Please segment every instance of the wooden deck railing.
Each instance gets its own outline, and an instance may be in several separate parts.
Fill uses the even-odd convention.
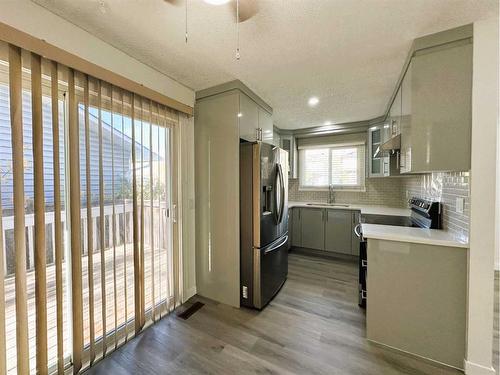
[[[113,247],[111,235],[113,207],[108,205],[104,209],[106,226],[105,235],[105,263],[104,268],[106,285],[106,330],[108,334],[115,329],[114,280],[114,272],[116,272],[117,288],[117,298],[116,315],[117,327],[134,318],[134,278],[132,228],[132,203],[115,205],[116,243]],[[155,306],[170,295],[168,280],[171,277],[168,264],[171,234],[169,229],[166,204],[157,204],[153,207],[155,227],[157,227],[158,220],[162,220],[161,227],[165,229],[161,234],[154,230],[155,275],[151,273],[150,218],[151,209],[149,202],[145,202],[144,226],[145,234],[145,298],[147,310],[152,304],[152,295],[151,280],[155,277]],[[34,219],[33,215],[26,215],[27,239],[27,249],[29,253],[27,269],[28,318],[30,351],[30,367],[34,372],[35,366],[35,274],[32,262],[33,256],[33,231]],[[103,336],[101,281],[101,261],[99,245],[99,207],[93,207],[94,256],[93,260],[94,306],[94,326],[96,339]],[[15,285],[14,275],[10,274],[5,279],[5,298],[7,349],[7,367],[9,373],[15,373],[16,359],[16,342]],[[47,261],[48,362],[54,362],[57,358],[55,266],[53,262]],[[82,231],[83,241],[82,268],[84,319],[84,343],[89,344],[89,287],[87,247],[86,241],[87,231],[86,209],[82,209]],[[63,260],[64,290],[64,350],[69,353],[71,349],[71,318],[69,306],[67,263]],[[3,217],[4,232],[3,237],[5,242],[5,231],[13,229],[13,217]],[[52,244],[53,240],[54,213],[49,211],[46,215],[46,225],[52,227]],[[157,292],[160,287],[163,291],[162,296]],[[63,211],[61,220],[65,221],[65,215]],[[48,260],[55,257],[49,253]],[[127,293],[127,301],[125,301],[125,289]],[[129,331],[133,331],[132,323]],[[47,250],[53,251],[53,246]]]

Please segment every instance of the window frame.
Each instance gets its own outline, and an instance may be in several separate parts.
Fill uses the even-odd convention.
[[[366,142],[360,141],[361,142],[356,142],[333,144],[322,144],[299,147],[298,153],[299,159],[298,165],[299,169],[298,179],[299,181],[299,191],[329,191],[331,185],[333,187],[333,191],[356,192],[366,192]],[[328,181],[332,182],[332,151],[336,149],[340,149],[343,148],[356,148],[361,151],[361,155],[358,155],[358,167],[360,184],[354,185],[335,185],[331,184],[322,186],[306,185],[303,184],[304,167],[304,155],[305,151],[313,149],[328,149]]]

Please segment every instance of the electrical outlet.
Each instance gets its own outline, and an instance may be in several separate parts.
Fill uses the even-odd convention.
[[[247,299],[248,297],[248,290],[247,286],[243,286],[242,289],[242,294],[244,299]]]
[[[464,198],[456,198],[456,212],[462,214],[464,211]]]

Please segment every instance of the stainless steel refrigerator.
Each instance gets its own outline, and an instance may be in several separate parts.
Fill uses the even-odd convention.
[[[261,309],[274,297],[286,280],[288,268],[288,152],[275,146],[263,143],[240,143],[240,257],[241,269],[240,276],[241,280],[240,297],[241,305]]]

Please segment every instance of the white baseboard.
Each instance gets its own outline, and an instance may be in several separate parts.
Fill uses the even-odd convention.
[[[185,292],[183,296],[183,303],[187,301],[190,298],[197,294],[197,291],[196,286],[192,286],[191,288],[185,290]]]
[[[464,360],[464,371],[466,375],[495,375],[496,373],[494,368],[492,367],[488,367],[490,368],[475,363]]]

